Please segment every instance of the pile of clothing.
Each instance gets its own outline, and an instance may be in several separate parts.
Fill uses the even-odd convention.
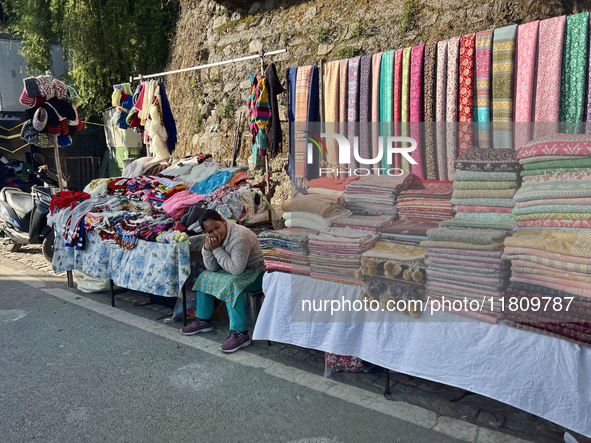
[[[304,195],[285,200],[281,205],[286,227],[301,227],[321,231],[329,228],[334,220],[350,216],[351,212],[346,209],[343,200],[337,196],[321,195]]]
[[[397,197],[401,191],[407,188],[410,184],[412,180],[412,174],[406,172],[400,176],[378,175],[370,175],[362,177],[358,180],[351,182],[345,186],[345,191],[344,196],[347,208],[356,214],[375,215],[389,215],[398,218],[398,210],[396,205]]]
[[[378,242],[379,236],[367,232],[348,228],[336,228],[332,227],[309,236],[308,248],[311,273],[313,278],[354,285],[363,285],[363,281],[356,275],[360,265],[362,254]]]
[[[210,173],[201,178],[200,174],[197,178],[188,177],[192,168],[203,163],[211,163],[213,157],[209,154],[199,154],[199,155],[183,158],[176,162],[171,158],[164,160],[154,157],[143,157],[135,160],[125,167],[122,173],[122,177],[132,178],[142,175],[161,175],[170,178],[176,178],[190,183],[200,181],[221,168],[226,166],[221,163],[216,163],[208,166],[218,167]]]
[[[308,181],[308,194],[313,195],[314,194],[336,196],[344,199],[344,196],[346,185],[359,179],[358,175],[340,179],[336,179],[325,177],[315,179]]]
[[[398,213],[400,218],[405,218],[409,220],[438,222],[453,218],[453,209],[451,201],[453,189],[453,181],[423,180],[413,175],[413,180],[410,186],[400,192],[397,201]]]
[[[258,235],[259,241],[267,271],[278,271],[306,275],[310,275],[310,265],[308,257],[308,236],[317,234],[319,231],[303,228],[288,228],[279,230],[269,230]]]
[[[365,231],[374,234],[379,234],[380,229],[391,225],[395,220],[394,216],[384,215],[380,216],[362,215],[351,215],[353,216],[337,218],[332,221],[332,227],[349,228]]]
[[[398,220],[391,225],[380,229],[380,240],[389,242],[412,246],[419,246],[422,241],[428,240],[427,233],[428,230],[438,228],[439,224],[435,222],[409,221],[407,220]]]
[[[508,235],[507,231],[488,229],[465,229],[437,228],[427,231],[428,240],[420,243],[427,251],[427,293],[430,298],[440,300],[444,297],[450,301],[468,299],[470,309],[453,310],[453,312],[496,324],[502,317],[502,303],[500,299],[504,297],[510,274],[509,262],[502,259],[503,241]]]

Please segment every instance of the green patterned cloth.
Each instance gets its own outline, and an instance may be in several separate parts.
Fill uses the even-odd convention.
[[[512,189],[474,190],[454,190],[451,198],[512,198],[516,192],[517,188]]]
[[[402,64],[402,75],[401,98],[401,122],[410,122],[410,66],[411,46],[403,49]],[[411,172],[411,167],[409,162],[405,158],[401,156],[401,168],[406,172]],[[409,125],[404,123],[401,126],[401,136],[410,136]]]
[[[231,274],[223,270],[213,271],[202,271],[193,287],[193,291],[200,291],[213,296],[224,302],[231,302],[233,307],[236,300],[242,291],[255,281],[263,271],[259,269],[246,269],[242,274],[236,275]]]
[[[457,213],[454,219],[444,221],[440,223],[440,227],[446,227],[482,229],[512,230],[515,225],[513,214],[483,213]]]
[[[384,144],[387,140],[387,137],[393,135],[391,129],[391,123],[393,119],[393,108],[392,104],[393,100],[393,91],[394,57],[395,51],[392,50],[384,53],[381,60],[380,85],[380,120],[382,123],[382,127],[381,134],[384,138]],[[391,168],[387,163],[387,157],[385,154],[382,159],[382,167],[387,168]],[[386,146],[384,146],[384,152],[386,152]]]
[[[588,213],[560,213],[554,212],[552,213],[540,213],[519,215],[515,215],[514,217],[516,221],[546,220],[588,220],[590,216]]]
[[[442,227],[429,230],[427,234],[429,241],[450,242],[464,242],[472,244],[487,245],[503,241],[503,239],[507,236],[507,232],[503,230],[475,229],[476,230],[463,230],[451,229]]]
[[[559,173],[576,172],[583,172],[588,171],[589,168],[584,167],[582,168],[548,168],[532,170],[523,171],[520,173],[522,177],[528,177],[541,175],[548,174],[553,174],[559,172]]]
[[[570,168],[587,167],[591,167],[591,157],[584,157],[586,158],[570,159],[559,160],[551,161],[547,161],[536,163],[532,163],[523,165],[523,170],[535,170],[551,168]]]
[[[517,189],[519,186],[518,182],[500,182],[474,181],[454,181],[453,185],[454,189],[461,190],[482,190],[493,189],[491,190],[500,189]]]
[[[515,206],[515,202],[510,198],[468,198],[462,199],[452,198],[450,202],[454,205],[481,206],[507,207],[511,208]]]
[[[589,12],[567,16],[562,62],[559,121],[571,124],[566,124],[565,133],[578,133],[578,123],[583,121],[585,91],[587,71]]]

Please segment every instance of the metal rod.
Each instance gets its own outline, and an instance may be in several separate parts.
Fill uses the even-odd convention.
[[[56,135],[54,138],[54,153],[56,165],[57,173],[58,171],[58,176],[59,186],[60,192],[64,191],[64,188],[62,176],[62,171],[59,150],[58,138]]]
[[[183,322],[184,326],[187,326],[187,294],[186,281],[183,285],[182,291],[183,299]]]
[[[240,133],[241,119],[243,114],[242,110],[239,115],[239,119],[238,124],[236,128],[233,146],[231,164],[230,166],[233,167],[235,163],[236,150],[238,142],[239,134]]]
[[[113,280],[111,278],[109,281],[109,285],[111,297],[111,306],[114,307],[115,307],[115,296]]]
[[[172,74],[198,70],[215,66],[243,61],[253,59],[259,58],[261,54],[256,54],[234,59],[200,65],[188,68],[179,69],[170,71],[147,75],[142,75],[134,77],[129,77],[132,81],[136,80],[140,80],[162,76],[166,76]],[[272,51],[265,53],[265,56],[273,55],[282,53],[287,52],[287,49],[282,49],[278,50]]]

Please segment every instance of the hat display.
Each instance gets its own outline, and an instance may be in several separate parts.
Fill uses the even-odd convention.
[[[55,97],[60,100],[64,100],[67,98],[68,94],[68,89],[65,83],[57,79],[53,79],[52,85],[55,92]]]
[[[48,119],[48,115],[46,111],[43,107],[39,107],[35,113],[35,114],[33,118],[33,127],[38,131],[42,131],[45,127],[47,125]]]
[[[24,88],[26,92],[29,97],[34,98],[42,95],[39,89],[38,84],[35,78],[33,77],[29,77],[24,79],[23,80]]]

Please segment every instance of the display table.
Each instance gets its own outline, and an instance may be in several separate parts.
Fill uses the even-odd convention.
[[[388,369],[460,388],[492,398],[536,415],[591,438],[591,349],[560,339],[509,327],[503,324],[493,325],[481,322],[466,322],[462,316],[450,313],[424,314],[419,321],[410,321],[409,317],[399,313],[386,313],[402,322],[291,322],[292,288],[297,288],[303,297],[321,300],[357,300],[363,291],[362,287],[345,285],[313,279],[309,277],[275,272],[265,274],[263,284],[265,299],[254,330],[253,340],[269,340],[332,353],[355,356]]]
[[[189,245],[185,243],[165,244],[140,240],[134,249],[124,249],[101,241],[99,236],[94,232],[88,232],[85,246],[83,250],[65,246],[65,240],[61,237],[56,237],[54,244],[53,268],[56,273],[79,269],[88,274],[96,277],[110,279],[116,285],[129,289],[166,297],[179,297],[185,281],[190,273],[190,262]]]

